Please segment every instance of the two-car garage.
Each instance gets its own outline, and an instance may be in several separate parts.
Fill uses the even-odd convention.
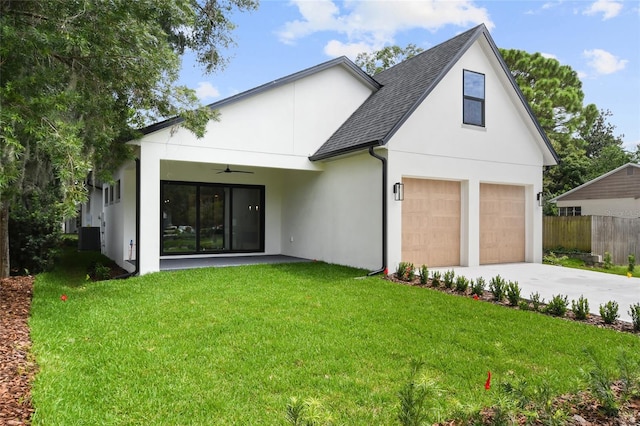
[[[403,178],[404,190],[404,200],[402,204],[402,260],[417,265],[425,264],[430,267],[447,266],[456,266],[461,264],[461,241],[470,241],[462,234],[463,198],[461,181],[407,178]],[[526,238],[525,203],[525,188],[521,186],[486,183],[479,183],[479,264],[524,262]]]

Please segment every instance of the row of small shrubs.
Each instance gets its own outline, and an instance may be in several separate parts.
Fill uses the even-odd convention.
[[[506,300],[509,306],[518,307],[522,310],[532,310],[563,318],[569,310],[569,301],[566,295],[554,295],[547,305],[537,292],[532,294],[529,301],[521,297],[521,289],[517,281],[507,281],[498,274],[489,281],[488,289],[491,293],[494,301],[500,303]],[[418,270],[419,280],[421,284],[437,288],[441,286],[449,290],[453,290],[462,294],[470,294],[475,298],[483,297],[486,287],[485,279],[480,277],[475,280],[470,280],[463,276],[456,276],[454,270],[446,270],[443,275],[440,271],[432,271],[430,281],[428,267],[423,264]],[[598,308],[604,324],[613,324],[620,316],[618,303],[614,301],[609,301]],[[586,320],[589,315],[589,301],[581,295],[578,300],[571,300],[571,309],[576,320]],[[411,263],[401,261],[396,272],[396,277],[404,281],[411,282],[415,279],[415,266]],[[631,317],[634,331],[640,331],[640,303],[631,305],[628,313]]]

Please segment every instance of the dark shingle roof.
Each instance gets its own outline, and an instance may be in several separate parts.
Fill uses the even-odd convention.
[[[485,26],[481,24],[455,37],[375,75],[374,79],[383,86],[371,95],[309,159],[315,161],[329,158],[368,147],[386,144],[396,131],[420,104],[467,50],[480,36],[484,35],[494,51],[500,63],[550,151],[557,161],[557,156],[544,132],[533,115],[524,97],[512,77],[497,48],[493,42]]]

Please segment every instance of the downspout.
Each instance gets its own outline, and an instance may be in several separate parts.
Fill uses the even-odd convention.
[[[141,175],[140,170],[140,159],[136,157],[135,161],[136,167],[135,177],[136,175],[136,189],[135,212],[135,222],[136,226],[135,237],[136,245],[135,243],[136,258],[135,267],[134,271],[129,273],[120,275],[113,279],[126,279],[139,274],[140,245],[139,243],[140,239],[140,179]]]
[[[386,192],[387,184],[387,162],[385,158],[379,155],[374,152],[374,146],[369,146],[369,154],[373,157],[381,161],[382,165],[382,184],[381,188],[382,200],[382,267],[379,269],[368,273],[368,276],[376,275],[384,272],[387,268],[387,196]]]

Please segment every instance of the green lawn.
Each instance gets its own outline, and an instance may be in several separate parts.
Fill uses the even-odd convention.
[[[590,349],[609,366],[614,366],[619,350],[640,354],[640,338],[633,336],[429,290],[390,283],[377,277],[363,278],[365,271],[319,263],[236,267],[151,274],[127,280],[86,282],[84,265],[92,255],[77,253],[62,261],[56,272],[39,275],[36,279],[30,324],[35,357],[40,369],[32,389],[35,425],[231,425],[285,425],[285,409],[291,397],[316,398],[337,425],[390,425],[397,424],[398,393],[407,380],[412,360],[423,359],[426,373],[442,394],[432,401],[431,420],[445,419],[460,411],[470,411],[498,400],[497,383],[517,377],[536,383],[546,382],[555,394],[580,388],[580,369],[589,363],[582,350]],[[483,389],[488,369],[493,373],[494,385],[489,391]]]

